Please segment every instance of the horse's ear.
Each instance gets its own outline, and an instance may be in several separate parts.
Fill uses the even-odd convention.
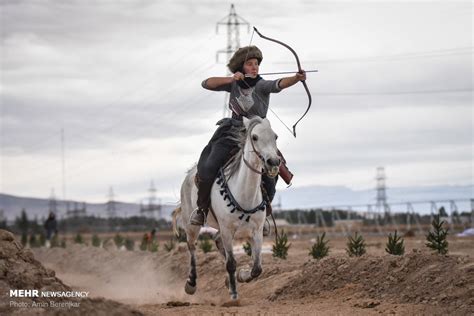
[[[246,117],[244,115],[243,120],[243,122],[246,129],[248,129],[249,122],[250,120]]]

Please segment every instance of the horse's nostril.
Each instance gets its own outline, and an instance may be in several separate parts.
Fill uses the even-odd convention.
[[[271,158],[267,159],[267,164],[271,166],[279,166],[280,164],[280,160],[275,158]]]

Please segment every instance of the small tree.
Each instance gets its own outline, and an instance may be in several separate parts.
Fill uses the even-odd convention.
[[[364,238],[356,232],[354,237],[348,235],[348,239],[346,251],[349,256],[361,256],[366,253],[365,247],[366,247]]]
[[[405,251],[404,242],[403,238],[401,236],[397,236],[397,232],[395,229],[395,232],[393,236],[392,236],[391,232],[388,237],[388,241],[386,245],[385,251],[390,254],[395,255],[403,255]]]
[[[45,234],[41,232],[39,235],[38,243],[40,247],[44,247],[46,243],[46,238]]]
[[[288,244],[288,240],[287,235],[283,230],[281,234],[276,236],[276,242],[273,246],[272,249],[273,257],[277,257],[282,259],[286,259],[288,254],[288,250],[292,244]]]
[[[180,227],[179,226],[178,233],[178,237],[177,235],[178,242],[187,242],[187,238],[185,230]]]
[[[135,243],[133,239],[126,238],[124,244],[126,249],[130,251],[133,251],[134,249]]]
[[[152,252],[157,252],[159,247],[159,243],[157,241],[153,241],[149,246],[149,251]]]
[[[21,244],[25,247],[27,245],[28,239],[28,235],[26,233],[22,233],[21,240]]]
[[[426,237],[427,241],[426,246],[434,250],[440,254],[447,254],[448,250],[448,243],[447,239],[448,229],[443,228],[444,221],[440,221],[440,216],[438,215],[433,218],[432,224],[432,231],[430,231]]]
[[[79,233],[77,233],[76,237],[75,235],[74,243],[79,244],[83,244],[84,242],[82,235]]]
[[[121,247],[124,243],[125,240],[124,239],[120,234],[116,234],[114,237],[114,242],[117,248],[121,248]]]
[[[166,242],[164,246],[167,252],[169,252],[173,250],[175,246],[175,243],[174,238],[170,238],[170,239],[167,243]]]
[[[101,243],[101,241],[97,234],[94,234],[92,237],[92,246],[96,247],[100,247]]]
[[[319,234],[316,238],[316,242],[315,243],[310,250],[309,255],[316,259],[320,259],[328,255],[329,249],[327,245],[328,241],[324,241],[325,235],[325,231],[320,237]]]
[[[39,247],[39,243],[37,239],[35,234],[31,234],[29,240],[29,242],[30,248],[34,248]]]
[[[253,255],[252,254],[252,251],[251,246],[249,242],[247,242],[243,244],[243,249],[245,253],[249,256]]]
[[[139,250],[145,251],[147,250],[148,242],[147,234],[144,234],[139,248],[141,249]]]
[[[206,234],[206,236],[204,236],[200,243],[200,249],[202,249],[204,253],[207,253],[211,251],[212,249],[212,243],[211,243],[209,238]]]
[[[50,247],[52,248],[57,247],[61,246],[60,245],[59,241],[58,236],[59,235],[55,234],[54,235],[51,239]]]

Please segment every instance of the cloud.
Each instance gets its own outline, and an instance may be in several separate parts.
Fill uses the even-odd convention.
[[[0,92],[2,107],[1,124],[2,192],[41,196],[49,195],[50,187],[61,188],[61,127],[65,132],[67,182],[70,194],[79,199],[102,199],[109,186],[115,184],[122,197],[136,200],[152,178],[162,194],[172,196],[178,190],[183,173],[195,161],[215,129],[215,123],[223,114],[224,93],[207,92],[199,85],[204,78],[225,75],[224,63],[216,64],[215,52],[226,47],[225,29],[215,35],[215,23],[228,14],[229,4],[218,1],[132,1],[128,2],[86,1],[55,2],[57,1],[2,1],[3,23]],[[294,139],[272,113],[267,114],[279,136],[279,143],[298,179],[294,186],[315,184],[344,185],[359,188],[372,186],[374,167],[382,164],[397,171],[397,184],[472,182],[472,175],[467,172],[472,156],[472,45],[471,4],[467,2],[389,2],[377,3],[360,1],[343,3],[298,1],[270,5],[269,1],[236,1],[237,12],[266,35],[285,41],[297,50],[305,69],[317,68],[320,73],[308,74],[308,85],[313,95],[313,107],[297,129],[298,137]],[[307,97],[300,84],[271,97],[271,107],[286,124],[291,126],[306,109]],[[261,71],[295,70],[294,57],[285,48],[254,36],[251,42],[263,49],[264,55]],[[251,35],[242,27],[240,35],[241,46],[249,44]]]

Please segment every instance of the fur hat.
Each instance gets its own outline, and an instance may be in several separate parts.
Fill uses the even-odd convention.
[[[258,47],[254,46],[247,46],[245,47],[239,48],[234,54],[230,60],[227,66],[232,73],[234,73],[240,70],[242,70],[244,62],[249,59],[256,58],[258,61],[259,66],[263,58],[262,53]]]

